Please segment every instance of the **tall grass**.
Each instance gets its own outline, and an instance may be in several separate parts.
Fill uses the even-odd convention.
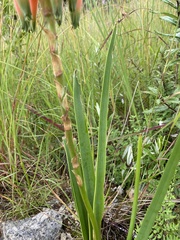
[[[0,127],[1,135],[0,139],[1,145],[1,174],[2,192],[1,197],[8,201],[4,205],[9,206],[8,200],[12,205],[12,210],[5,213],[9,215],[25,216],[32,212],[37,210],[40,206],[46,204],[48,195],[51,194],[46,185],[51,179],[51,188],[54,189],[60,181],[57,170],[63,162],[61,153],[62,145],[60,140],[62,135],[60,131],[29,110],[28,106],[35,108],[39,113],[51,119],[55,122],[60,123],[58,114],[60,110],[58,106],[58,99],[53,93],[55,88],[49,77],[52,73],[51,67],[46,60],[49,56],[47,48],[47,44],[41,41],[41,34],[40,30],[33,38],[30,34],[23,34],[19,37],[20,27],[19,22],[13,20],[12,16],[2,12],[4,21],[2,29],[1,48],[1,89],[0,94],[1,114]],[[3,5],[5,10],[9,9],[9,13],[13,11],[12,5]],[[3,189],[7,189],[5,197],[3,194]]]

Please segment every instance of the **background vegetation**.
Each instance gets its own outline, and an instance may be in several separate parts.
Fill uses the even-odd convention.
[[[176,28],[159,18],[163,12],[175,13],[177,12],[161,1],[131,1],[111,2],[92,6],[87,3],[81,18],[80,27],[76,32],[72,30],[69,17],[65,7],[63,23],[58,33],[59,43],[59,50],[64,70],[64,75],[71,104],[70,114],[73,123],[74,138],[77,134],[73,110],[72,91],[73,77],[75,70],[79,76],[86,112],[90,125],[89,131],[92,136],[93,150],[96,155],[97,148],[97,133],[100,99],[104,68],[108,46],[109,37],[115,23],[117,23],[116,45],[113,54],[112,79],[108,120],[108,131],[106,191],[107,195],[106,203],[108,207],[113,198],[120,198],[121,205],[128,204],[129,208],[119,220],[127,229],[130,217],[131,201],[133,196],[136,150],[138,135],[143,133],[143,147],[141,171],[141,186],[139,200],[139,212],[137,218],[137,232],[144,211],[152,198],[180,129],[179,116],[180,85],[179,62],[179,41],[173,41],[173,37],[165,36],[159,33],[175,34]],[[0,217],[2,220],[23,218],[39,212],[45,206],[50,206],[51,200],[55,198],[68,204],[71,200],[68,180],[66,159],[62,141],[63,133],[60,128],[62,113],[54,84],[48,45],[41,29],[42,19],[38,16],[37,30],[33,35],[21,32],[20,24],[15,15],[11,1],[1,0],[0,5],[1,10],[0,35],[0,150]],[[161,211],[150,239],[155,239],[157,229],[162,229],[162,225],[157,225],[160,221],[166,228],[158,238],[170,239],[171,235],[178,238],[179,201],[180,196],[179,187],[179,166],[163,206],[166,211]],[[123,193],[118,195],[120,189]],[[160,235],[162,231],[158,231]]]

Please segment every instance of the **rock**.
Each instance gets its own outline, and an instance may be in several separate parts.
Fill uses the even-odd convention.
[[[73,240],[73,239],[69,233],[62,233],[61,236],[60,240]]]
[[[13,221],[4,222],[2,223],[3,227],[3,240],[56,240],[60,239],[61,234],[62,222],[62,217],[60,212],[50,209],[46,209],[43,211],[36,215],[31,218],[27,218],[23,220]]]

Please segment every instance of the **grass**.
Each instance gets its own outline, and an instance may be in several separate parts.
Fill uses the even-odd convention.
[[[167,38],[157,35],[156,31],[168,33],[173,33],[172,26],[159,19],[160,14],[155,14],[150,11],[169,11],[168,7],[160,1],[140,1],[120,2],[119,3],[101,6],[86,10],[81,18],[80,28],[74,32],[71,28],[69,17],[65,12],[62,27],[58,30],[59,50],[64,70],[64,76],[71,105],[71,117],[73,124],[74,137],[77,136],[72,100],[73,90],[73,75],[75,70],[79,73],[85,109],[90,125],[89,129],[95,155],[97,151],[97,129],[102,81],[109,39],[108,35],[117,21],[116,45],[113,53],[112,82],[110,89],[110,101],[108,117],[108,130],[109,138],[107,148],[107,188],[121,185],[125,192],[134,187],[134,167],[133,162],[136,157],[137,133],[147,128],[153,128],[143,133],[143,145],[141,179],[141,190],[148,193],[148,187],[153,180],[158,180],[164,169],[164,165],[173,145],[174,138],[171,134],[177,134],[179,127],[178,119],[179,105],[179,84],[173,85],[177,77],[174,70],[178,66],[167,67],[169,62],[177,56],[167,55],[166,50],[173,48],[173,43]],[[43,116],[61,125],[61,117],[62,113],[53,80],[49,52],[46,39],[42,37],[43,33],[38,24],[38,31],[32,35],[27,33],[20,36],[20,23],[14,19],[11,13],[13,8],[9,2],[4,0],[2,3],[1,18],[3,22],[0,41],[0,80],[1,84],[0,97],[0,196],[3,206],[0,212],[2,219],[12,219],[23,218],[40,211],[42,207],[48,206],[48,200],[54,198],[53,190],[66,202],[71,201],[66,193],[67,183],[67,165],[62,140],[63,132],[40,116]],[[171,128],[170,124],[158,129],[159,122],[167,123],[174,120],[177,124]],[[178,179],[175,186],[176,193],[179,185]],[[177,92],[176,99],[172,98],[175,90]],[[31,110],[29,106],[37,110],[39,114]],[[130,149],[132,149],[133,159],[131,158]],[[122,16],[122,12],[131,14]],[[42,18],[38,17],[39,24]],[[150,190],[154,192],[154,188]]]

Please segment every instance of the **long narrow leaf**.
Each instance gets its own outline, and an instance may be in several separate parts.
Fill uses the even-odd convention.
[[[155,220],[159,210],[160,210],[162,203],[167,192],[172,179],[173,179],[177,166],[180,160],[180,150],[179,152],[180,144],[180,135],[179,135],[176,142],[171,154],[170,158],[167,163],[165,169],[158,186],[157,189],[156,193],[148,209],[144,219],[143,220],[142,225],[136,239],[139,240],[144,240],[148,239],[150,233]]]
[[[101,227],[101,222],[104,210],[104,184],[105,180],[106,164],[106,156],[107,134],[107,119],[108,111],[109,95],[110,81],[110,77],[112,61],[112,54],[115,40],[116,32],[116,27],[115,27],[112,35],[106,62],[105,72],[104,75],[102,93],[101,97],[100,114],[99,124],[98,141],[98,150],[96,167],[95,182],[95,186],[94,205],[93,203],[95,217],[96,217],[99,228]]]
[[[88,223],[88,218],[86,209],[81,196],[74,173],[72,171],[73,167],[72,166],[70,153],[65,140],[64,139],[64,143],[66,154],[70,179],[72,189],[73,197],[75,201],[76,209],[77,210],[80,221],[83,238],[83,240],[89,240]]]
[[[177,5],[172,2],[169,0],[161,0],[164,2],[175,9],[177,9]]]
[[[127,240],[131,240],[132,238],[134,227],[136,219],[137,210],[138,204],[139,188],[140,176],[141,157],[142,157],[142,135],[140,135],[138,140],[137,155],[136,169],[135,176],[135,190],[133,204],[131,218],[130,225],[128,233]]]
[[[89,236],[91,236],[91,233],[90,234],[89,230],[91,231],[91,229],[89,229],[89,218],[90,219],[92,227],[93,227],[95,239],[98,240],[100,240],[101,239],[100,234],[101,233],[100,228],[98,228],[97,222],[93,212],[93,210],[84,187],[82,184],[82,186],[78,186],[77,181],[77,179],[76,179],[73,171],[72,170],[73,168],[71,160],[71,154],[68,147],[66,143],[66,141],[64,141],[65,148],[67,157],[68,167],[70,178],[72,189],[76,207],[78,213],[81,226],[81,228],[83,236],[83,240],[90,240]]]
[[[174,25],[175,26],[177,26],[178,22],[179,21],[175,18],[174,18],[167,16],[164,16],[160,17],[160,18],[165,21]]]
[[[85,113],[83,107],[81,99],[81,93],[80,86],[75,75],[74,80],[74,106],[76,122],[78,135],[79,144],[81,157],[81,163],[83,174],[83,175],[85,186],[89,200],[92,206],[93,206],[94,188],[95,181],[94,166],[90,142],[90,137],[88,133],[87,122],[85,117]]]

